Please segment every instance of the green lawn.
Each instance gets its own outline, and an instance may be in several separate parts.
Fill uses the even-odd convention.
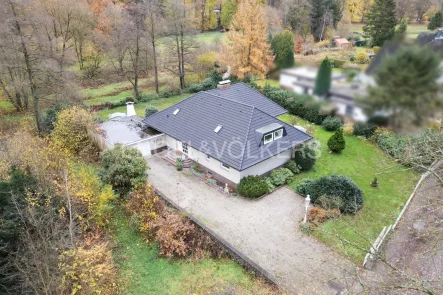
[[[114,248],[114,258],[120,271],[119,284],[122,288],[122,294],[135,294],[139,295],[148,294],[162,295],[177,294],[207,294],[216,287],[223,288],[234,285],[256,294],[253,290],[258,290],[263,285],[250,277],[237,263],[230,259],[205,259],[197,260],[183,259],[172,261],[158,257],[159,251],[155,243],[145,243],[142,237],[129,226],[129,218],[122,213],[117,211],[113,218],[113,234],[116,244]]]
[[[279,81],[277,80],[268,79],[266,80],[258,80],[254,81],[258,86],[263,87],[267,84],[268,84],[273,87],[277,87],[278,89],[279,85]]]
[[[427,23],[422,23],[424,24],[409,24],[407,30],[407,38],[412,39],[417,37],[419,33],[424,32],[429,32],[427,29]],[[352,32],[356,32],[363,33],[363,24],[351,24],[350,27],[350,31]]]
[[[135,104],[135,110],[138,116],[144,118],[144,111],[147,105],[149,104],[155,107],[160,110],[162,110],[192,95],[187,93],[167,98],[163,98],[155,100],[148,102],[144,102]],[[126,112],[126,106],[121,106],[123,107],[119,107],[111,109],[106,109],[98,112],[99,117],[104,121],[108,120],[108,116],[113,113],[120,112]]]
[[[311,124],[297,117],[297,125],[310,126],[315,130],[313,135],[321,144],[321,154],[312,171],[302,173],[296,176],[290,187],[295,189],[298,182],[305,178],[315,179],[325,175],[340,174],[350,177],[364,192],[364,208],[356,215],[343,215],[337,220],[326,222],[319,227],[319,231],[313,233],[328,245],[349,256],[355,263],[362,263],[365,253],[355,247],[342,243],[340,239],[330,235],[337,235],[365,249],[369,249],[369,243],[373,243],[384,226],[392,224],[400,212],[403,204],[405,203],[419,178],[419,174],[410,170],[400,172],[404,167],[398,164],[386,155],[376,146],[365,140],[352,136],[346,136],[346,149],[340,154],[330,154],[326,143],[333,132],[326,132],[322,127]],[[376,174],[380,184],[378,188],[374,188],[369,185]],[[283,121],[290,122],[292,116],[287,114],[280,117]]]
[[[198,34],[195,36],[196,40],[207,43],[211,43],[218,39],[221,41],[222,41],[226,38],[226,34],[221,32],[216,31],[214,32],[207,32]]]

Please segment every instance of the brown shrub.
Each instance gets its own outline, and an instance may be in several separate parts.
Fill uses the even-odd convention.
[[[140,232],[142,232],[146,237],[148,242],[149,241],[154,238],[159,226],[159,217],[163,214],[164,210],[164,205],[159,198],[152,187],[148,184],[142,184],[135,189],[129,194],[129,198],[126,204],[126,209],[136,221],[139,227]]]
[[[329,219],[335,218],[341,215],[339,209],[335,209],[327,210],[321,208],[315,207],[313,207],[310,211],[307,216],[307,219],[310,224],[315,227]]]
[[[192,239],[192,235],[196,227],[187,219],[183,216],[179,214],[173,212],[169,212],[165,210],[163,216],[159,220],[159,228],[156,234],[156,239],[158,243],[160,249],[160,253],[162,256],[169,257],[175,256],[179,257],[183,257],[188,255],[190,251],[189,244],[189,240]]]

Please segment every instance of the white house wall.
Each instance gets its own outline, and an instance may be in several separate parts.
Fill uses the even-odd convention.
[[[127,144],[128,147],[136,148],[137,149],[141,152],[143,156],[147,156],[151,155],[151,148],[150,141],[148,140],[143,140],[145,141],[134,142],[136,143]]]
[[[298,81],[298,79],[297,77],[282,73],[279,79],[280,87],[293,90],[295,91],[293,83],[297,81]]]
[[[252,175],[258,175],[260,176],[267,173],[272,170],[281,166],[291,159],[292,153],[292,149],[283,152],[273,157],[259,163],[247,169],[240,172],[240,179],[247,176]]]

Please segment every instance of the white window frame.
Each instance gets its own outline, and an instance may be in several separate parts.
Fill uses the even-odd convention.
[[[228,171],[230,170],[230,166],[222,162],[220,164],[222,168]]]
[[[275,131],[274,132],[273,136],[274,140],[274,141],[283,137],[283,129],[279,129]],[[280,133],[280,136],[275,135],[278,133]]]
[[[189,150],[187,149],[189,148],[188,144],[183,142],[182,145],[182,150],[183,154],[189,155],[188,154]]]
[[[274,136],[273,132],[271,133],[269,133],[265,134],[263,138],[264,144],[266,144],[270,143],[274,141]],[[271,137],[271,139],[270,140],[266,140],[266,137],[270,135]]]

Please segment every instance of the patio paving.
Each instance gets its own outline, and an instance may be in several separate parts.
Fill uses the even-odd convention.
[[[204,182],[195,177],[189,170],[176,171],[175,167],[162,159],[160,155],[156,155],[146,158],[150,167],[148,180],[153,186],[192,216],[236,248],[240,252],[270,274],[277,282],[280,287],[295,294],[340,294],[345,288],[342,282],[345,271],[354,269],[355,265],[312,237],[302,233],[298,226],[304,215],[304,198],[298,195],[287,187],[282,187],[271,194],[259,200],[247,200],[242,198],[226,196]]]

